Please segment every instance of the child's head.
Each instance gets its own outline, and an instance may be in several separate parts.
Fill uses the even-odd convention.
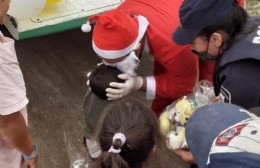
[[[100,143],[101,148],[103,152],[101,156],[101,168],[141,168],[143,163],[148,157],[151,152],[154,148],[156,143],[160,138],[158,123],[156,118],[152,111],[145,105],[136,100],[122,100],[110,105],[106,108],[102,117],[100,121],[100,127],[97,132],[96,136]]]
[[[107,66],[103,64],[101,65],[100,65],[93,70],[89,78],[89,82],[91,89],[92,92],[98,96],[103,99],[107,99],[108,98],[106,95],[106,89],[110,87],[109,83],[110,84],[112,82],[124,82],[123,80],[118,78],[118,75],[122,73],[120,70],[115,67]]]
[[[4,23],[4,19],[9,8],[9,6],[10,0],[0,0],[0,24],[3,24]]]

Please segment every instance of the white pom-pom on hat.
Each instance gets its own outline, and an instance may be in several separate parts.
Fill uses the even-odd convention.
[[[86,23],[81,26],[81,30],[84,32],[90,32],[91,30],[91,26],[88,20],[87,23]]]

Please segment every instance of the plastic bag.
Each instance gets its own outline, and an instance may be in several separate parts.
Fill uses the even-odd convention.
[[[199,82],[195,88],[194,94],[193,96],[195,101],[197,105],[197,108],[206,105],[210,104],[215,101],[215,97],[213,84],[210,82],[206,80],[201,80],[203,81],[199,81]]]
[[[79,139],[76,139],[68,138],[72,136],[68,136],[65,131],[64,132],[64,140],[67,153],[69,158],[70,164],[70,168],[90,168],[90,163],[89,165],[90,159],[91,158],[89,158],[85,148]]]
[[[177,149],[183,148],[187,148],[187,146],[185,138],[185,126],[189,118],[196,109],[205,105],[212,104],[215,100],[214,88],[213,86],[210,82],[206,80],[201,80],[203,81],[199,81],[195,88],[193,93],[189,95],[186,95],[171,103],[159,117],[160,127],[162,133],[166,138],[168,142],[168,146],[172,149],[176,150]]]

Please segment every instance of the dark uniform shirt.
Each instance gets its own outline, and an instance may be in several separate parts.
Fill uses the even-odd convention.
[[[222,55],[218,61],[215,71],[214,79],[214,83],[215,91],[216,95],[221,95],[225,102],[230,103],[236,104],[248,109],[249,108],[257,106],[260,106],[260,17],[251,17],[250,22],[255,24],[255,28],[251,33],[247,34],[242,34],[238,36],[232,46]]]

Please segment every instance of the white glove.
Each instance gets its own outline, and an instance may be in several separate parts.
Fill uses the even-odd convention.
[[[119,78],[126,81],[123,83],[111,82],[109,85],[114,88],[108,88],[106,89],[108,100],[116,100],[125,96],[132,92],[132,91],[140,89],[143,84],[143,78],[139,76],[132,76],[128,74],[124,73],[119,75],[118,74],[118,79]]]

